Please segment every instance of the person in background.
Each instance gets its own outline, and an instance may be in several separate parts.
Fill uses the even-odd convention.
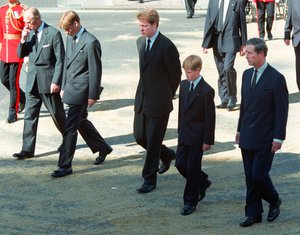
[[[176,154],[176,161],[175,165],[179,172],[186,180],[183,198],[184,202],[184,206],[181,211],[181,215],[187,215],[192,213],[196,208],[198,201],[201,201],[205,196],[207,187],[210,187],[211,183],[206,173],[202,171],[202,161],[203,153],[211,148],[214,143],[215,129],[215,116],[214,93],[213,89],[204,79],[200,74],[202,69],[202,61],[200,57],[196,55],[190,55],[184,60],[183,65],[185,73],[187,79],[181,81],[180,86],[179,99],[178,142]]]
[[[247,192],[246,197],[245,213],[246,219],[239,226],[246,227],[262,221],[263,206],[262,199],[269,203],[269,210],[267,220],[270,222],[274,221],[280,213],[281,200],[278,193],[273,184],[269,174],[275,153],[280,150],[286,135],[286,128],[288,113],[288,92],[284,76],[269,64],[266,59],[268,49],[264,40],[257,38],[253,38],[247,41],[246,48],[246,58],[249,65],[254,67],[245,70],[242,77],[241,100],[240,113],[238,123],[236,138],[236,142],[240,147],[242,155]]]
[[[148,193],[156,188],[157,173],[162,174],[168,170],[171,162],[175,157],[175,151],[162,144],[165,135],[170,113],[173,109],[173,105],[172,101],[181,79],[181,69],[178,50],[171,40],[158,31],[159,21],[159,15],[156,9],[150,8],[138,13],[137,18],[142,36],[137,39],[137,48],[139,55],[139,65],[140,77],[136,91],[134,109],[134,137],[137,143],[147,151],[145,162],[142,173],[144,181],[141,187],[137,189],[137,193]],[[159,169],[159,159],[163,162]]]
[[[22,32],[21,40],[18,49],[18,57],[23,58],[29,56],[27,80],[26,83],[26,103],[24,119],[22,152],[16,153],[12,156],[21,159],[34,157],[36,142],[39,117],[42,104],[44,104],[50,114],[55,125],[63,136],[66,118],[63,104],[61,100],[60,93],[63,71],[63,65],[65,54],[64,46],[61,34],[58,30],[49,25],[42,20],[39,10],[31,6],[24,11],[24,18],[25,26]]]
[[[254,0],[256,1],[257,15],[257,19],[259,38],[260,38],[264,40],[265,36],[265,32],[267,31],[267,38],[270,40],[274,39],[273,38],[272,31],[271,33],[274,20],[275,12],[275,0]]]
[[[242,57],[244,54],[244,48],[247,38],[247,32],[245,12],[245,0],[209,0],[204,32],[203,43],[202,42],[203,51],[206,55],[208,52],[208,48],[212,48],[215,62],[219,74],[218,83],[218,88],[219,96],[221,100],[221,104],[217,105],[217,108],[222,109],[226,109],[229,111],[235,110],[237,99],[237,84],[236,86],[237,74],[234,65],[237,51]]]
[[[185,6],[187,14],[186,18],[190,19],[191,18],[193,17],[195,9],[195,6],[197,2],[197,0],[185,0]]]
[[[100,97],[103,87],[101,87],[102,66],[101,57],[101,47],[99,42],[95,36],[90,33],[81,25],[79,15],[75,12],[70,10],[65,12],[60,19],[59,27],[68,34],[66,42],[66,53],[61,94],[63,102],[69,106],[63,140],[59,156],[58,169],[53,171],[51,176],[55,178],[62,177],[72,174],[72,161],[75,153],[78,131],[93,153],[100,152],[94,163],[96,165],[102,164],[105,160],[107,155],[112,152],[112,148],[106,142],[91,122],[87,119],[88,115],[87,107],[93,106]]]
[[[24,27],[23,15],[24,9],[28,7],[17,0],[7,0],[8,4],[0,7],[0,72],[1,80],[2,84],[6,87],[10,94],[8,117],[6,121],[8,123],[15,123],[18,119],[18,112],[22,112],[25,106],[25,95],[19,86],[19,82],[23,59],[20,59],[17,54],[17,49],[21,38],[21,34]]]
[[[290,39],[292,38],[292,44],[294,48],[295,54],[296,79],[299,92],[300,90],[300,1],[298,0],[289,0],[288,12],[284,32],[285,30],[284,38],[284,42],[286,45],[290,45]],[[292,37],[291,36],[292,33]]]

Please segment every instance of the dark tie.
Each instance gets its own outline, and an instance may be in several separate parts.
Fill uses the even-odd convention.
[[[223,23],[224,7],[224,0],[221,0],[220,6],[219,9],[218,18],[217,31],[219,32],[223,30]]]
[[[77,35],[73,36],[72,45],[72,49],[73,51],[76,45],[77,36],[75,36]]]
[[[150,51],[150,47],[151,41],[149,38],[147,41],[146,51],[145,52],[145,57],[147,57],[147,55],[148,55]]]
[[[34,35],[35,41],[35,49],[37,50],[39,42],[38,35],[38,31],[35,31]]]
[[[190,82],[189,92],[188,95],[188,99],[190,99],[190,96],[192,92],[194,89],[194,83],[192,82]]]
[[[255,69],[251,84],[251,90],[253,91],[255,87],[257,80],[257,70]]]

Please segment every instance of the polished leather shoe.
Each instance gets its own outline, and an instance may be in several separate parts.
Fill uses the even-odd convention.
[[[242,227],[248,227],[254,224],[255,223],[261,223],[262,221],[262,216],[260,215],[256,216],[251,216],[247,217],[245,221],[241,222],[240,225]]]
[[[271,32],[268,32],[268,36],[267,36],[269,40],[272,40],[273,38],[273,36]]]
[[[196,206],[185,205],[182,209],[181,211],[181,215],[188,215],[192,213],[196,210]]]
[[[99,156],[95,159],[94,165],[98,165],[103,163],[105,160],[107,156],[107,155],[111,153],[113,149],[110,147],[108,147],[110,148],[105,151],[103,151],[99,152]]]
[[[137,192],[142,194],[144,193],[148,193],[155,189],[156,187],[155,185],[144,183],[141,187],[136,190]]]
[[[9,116],[6,121],[6,123],[10,124],[16,122],[17,121],[17,117],[15,116]]]
[[[162,162],[160,167],[158,171],[159,174],[162,174],[169,170],[171,162],[171,161],[167,163],[164,163]]]
[[[205,187],[203,187],[200,191],[199,195],[198,200],[199,201],[203,200],[206,194],[206,190],[210,187],[211,183],[211,181],[209,180],[207,180]]]
[[[229,100],[227,107],[228,112],[229,111],[233,111],[236,106],[236,101],[232,100]]]
[[[215,107],[217,107],[217,109],[226,109],[228,104],[229,103],[223,103],[223,102]]]
[[[18,113],[21,113],[24,109],[25,107],[25,103],[20,103],[19,106]]]
[[[28,158],[32,158],[35,156],[29,152],[23,151],[22,151],[18,153],[13,153],[15,154],[11,155],[19,160],[22,160]]]
[[[67,168],[60,168],[57,170],[53,171],[53,173],[51,175],[52,177],[57,178],[66,176],[72,174],[73,172],[71,167]]]
[[[278,216],[279,216],[280,212],[281,199],[279,198],[274,206],[271,206],[270,204],[267,220],[270,222],[274,221]]]

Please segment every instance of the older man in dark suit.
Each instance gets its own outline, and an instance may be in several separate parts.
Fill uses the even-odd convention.
[[[24,119],[23,138],[23,144],[21,152],[13,154],[13,157],[20,159],[30,158],[34,156],[37,132],[40,110],[43,102],[48,110],[57,128],[63,136],[65,125],[65,113],[59,92],[60,92],[63,70],[63,64],[65,53],[62,37],[60,32],[43,21],[42,21],[40,13],[36,8],[32,7],[25,10],[24,15],[25,28],[23,29],[22,34],[21,41],[18,48],[18,55],[21,59],[29,55],[29,65],[28,74],[26,82],[26,103]]]
[[[236,53],[240,51],[240,55],[244,55],[244,48],[247,38],[247,33],[245,11],[245,0],[209,0],[204,32],[203,42],[202,45],[204,54],[208,52],[207,48],[213,48],[214,59],[219,75],[218,84],[219,92],[219,96],[221,100],[221,104],[216,107],[222,109],[234,110],[237,102],[236,71],[234,67],[234,62],[236,57]]]
[[[99,41],[80,24],[80,19],[77,13],[73,11],[67,11],[62,15],[60,22],[60,26],[68,35],[66,49],[66,55],[61,93],[63,102],[68,104],[69,108],[66,122],[66,126],[63,138],[63,142],[59,157],[58,168],[50,175],[53,177],[63,177],[72,173],[72,161],[75,153],[78,131],[81,135],[93,153],[99,152],[99,156],[96,158],[95,165],[103,163],[107,155],[111,153],[112,149],[105,141],[93,125],[87,118],[88,115],[87,108],[93,106],[99,98],[102,88],[100,85],[102,72],[101,53],[101,49]]]
[[[291,33],[292,35],[292,42],[293,48],[294,46],[296,61],[295,59],[296,73],[296,77],[297,85],[300,92],[300,1],[298,0],[289,0],[289,4],[287,17],[285,26],[285,30],[284,41],[286,45],[290,45]]]
[[[240,112],[236,137],[236,141],[241,149],[244,167],[247,190],[245,212],[246,220],[239,224],[243,227],[247,227],[262,221],[262,216],[263,210],[262,199],[269,203],[268,221],[271,222],[277,218],[280,212],[281,199],[273,184],[269,174],[274,156],[275,152],[280,149],[285,138],[288,113],[288,92],[284,76],[266,62],[266,58],[268,48],[264,40],[258,38],[254,38],[247,41],[246,48],[246,58],[248,62],[253,68],[248,69],[243,73],[242,82],[242,94]]]
[[[175,159],[175,152],[162,144],[168,123],[169,115],[173,108],[172,100],[178,87],[181,77],[181,69],[178,51],[174,44],[169,39],[159,32],[158,28],[159,22],[159,15],[156,10],[151,8],[140,12],[137,16],[142,36],[137,41],[137,47],[139,55],[140,78],[136,92],[134,109],[135,113],[134,120],[134,136],[137,143],[148,151],[147,153],[142,175],[143,175],[144,182],[141,187],[136,190],[140,193],[147,193],[152,191],[156,186],[157,173],[159,164],[159,157],[162,161],[162,165],[159,171],[160,175],[169,169],[171,160]]]

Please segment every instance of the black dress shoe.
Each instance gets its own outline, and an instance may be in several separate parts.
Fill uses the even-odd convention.
[[[28,158],[33,158],[34,156],[32,153],[24,151],[19,152],[21,153],[13,153],[15,154],[11,155],[19,160],[22,160]]]
[[[268,36],[267,36],[269,40],[272,40],[273,38],[273,36],[271,32],[268,32]]]
[[[21,113],[24,109],[25,107],[25,103],[20,103],[19,106],[18,113]]]
[[[226,109],[228,104],[229,103],[223,103],[223,102],[215,107],[217,107],[217,109]]]
[[[151,184],[145,183],[144,183],[141,187],[136,190],[137,192],[142,194],[144,193],[148,193],[150,192],[156,188],[156,186]]]
[[[159,174],[162,174],[169,170],[171,162],[171,161],[167,163],[164,163],[162,162],[160,167],[158,171]]]
[[[256,216],[251,216],[247,217],[245,221],[241,222],[240,225],[242,227],[248,227],[254,224],[254,223],[258,223],[262,222],[262,216],[260,215]]]
[[[280,212],[281,199],[279,198],[275,205],[271,206],[270,204],[270,206],[267,219],[270,222],[274,221],[278,216],[279,216]]]
[[[188,215],[192,213],[196,210],[196,206],[185,205],[182,209],[181,211],[181,215]]]
[[[229,111],[233,111],[236,106],[236,101],[232,100],[229,100],[229,101],[227,105],[227,110]]]
[[[186,18],[188,19],[190,19],[194,16],[190,15],[187,15]]]
[[[51,175],[52,177],[57,178],[66,176],[72,174],[72,168],[70,167],[68,168],[60,168],[57,170],[53,171],[53,173]]]
[[[9,116],[6,121],[6,123],[10,124],[16,122],[17,121],[17,117],[15,116]]]
[[[211,184],[211,181],[209,180],[207,180],[205,187],[202,188],[199,194],[198,201],[199,201],[203,200],[206,194],[207,187],[208,188],[209,188]]]
[[[58,152],[61,152],[62,150],[62,148],[63,144],[61,144],[57,149]]]
[[[99,152],[99,156],[95,159],[94,165],[98,165],[103,163],[105,160],[107,155],[111,153],[113,149],[110,147],[108,147],[110,148],[105,151],[103,151]]]

